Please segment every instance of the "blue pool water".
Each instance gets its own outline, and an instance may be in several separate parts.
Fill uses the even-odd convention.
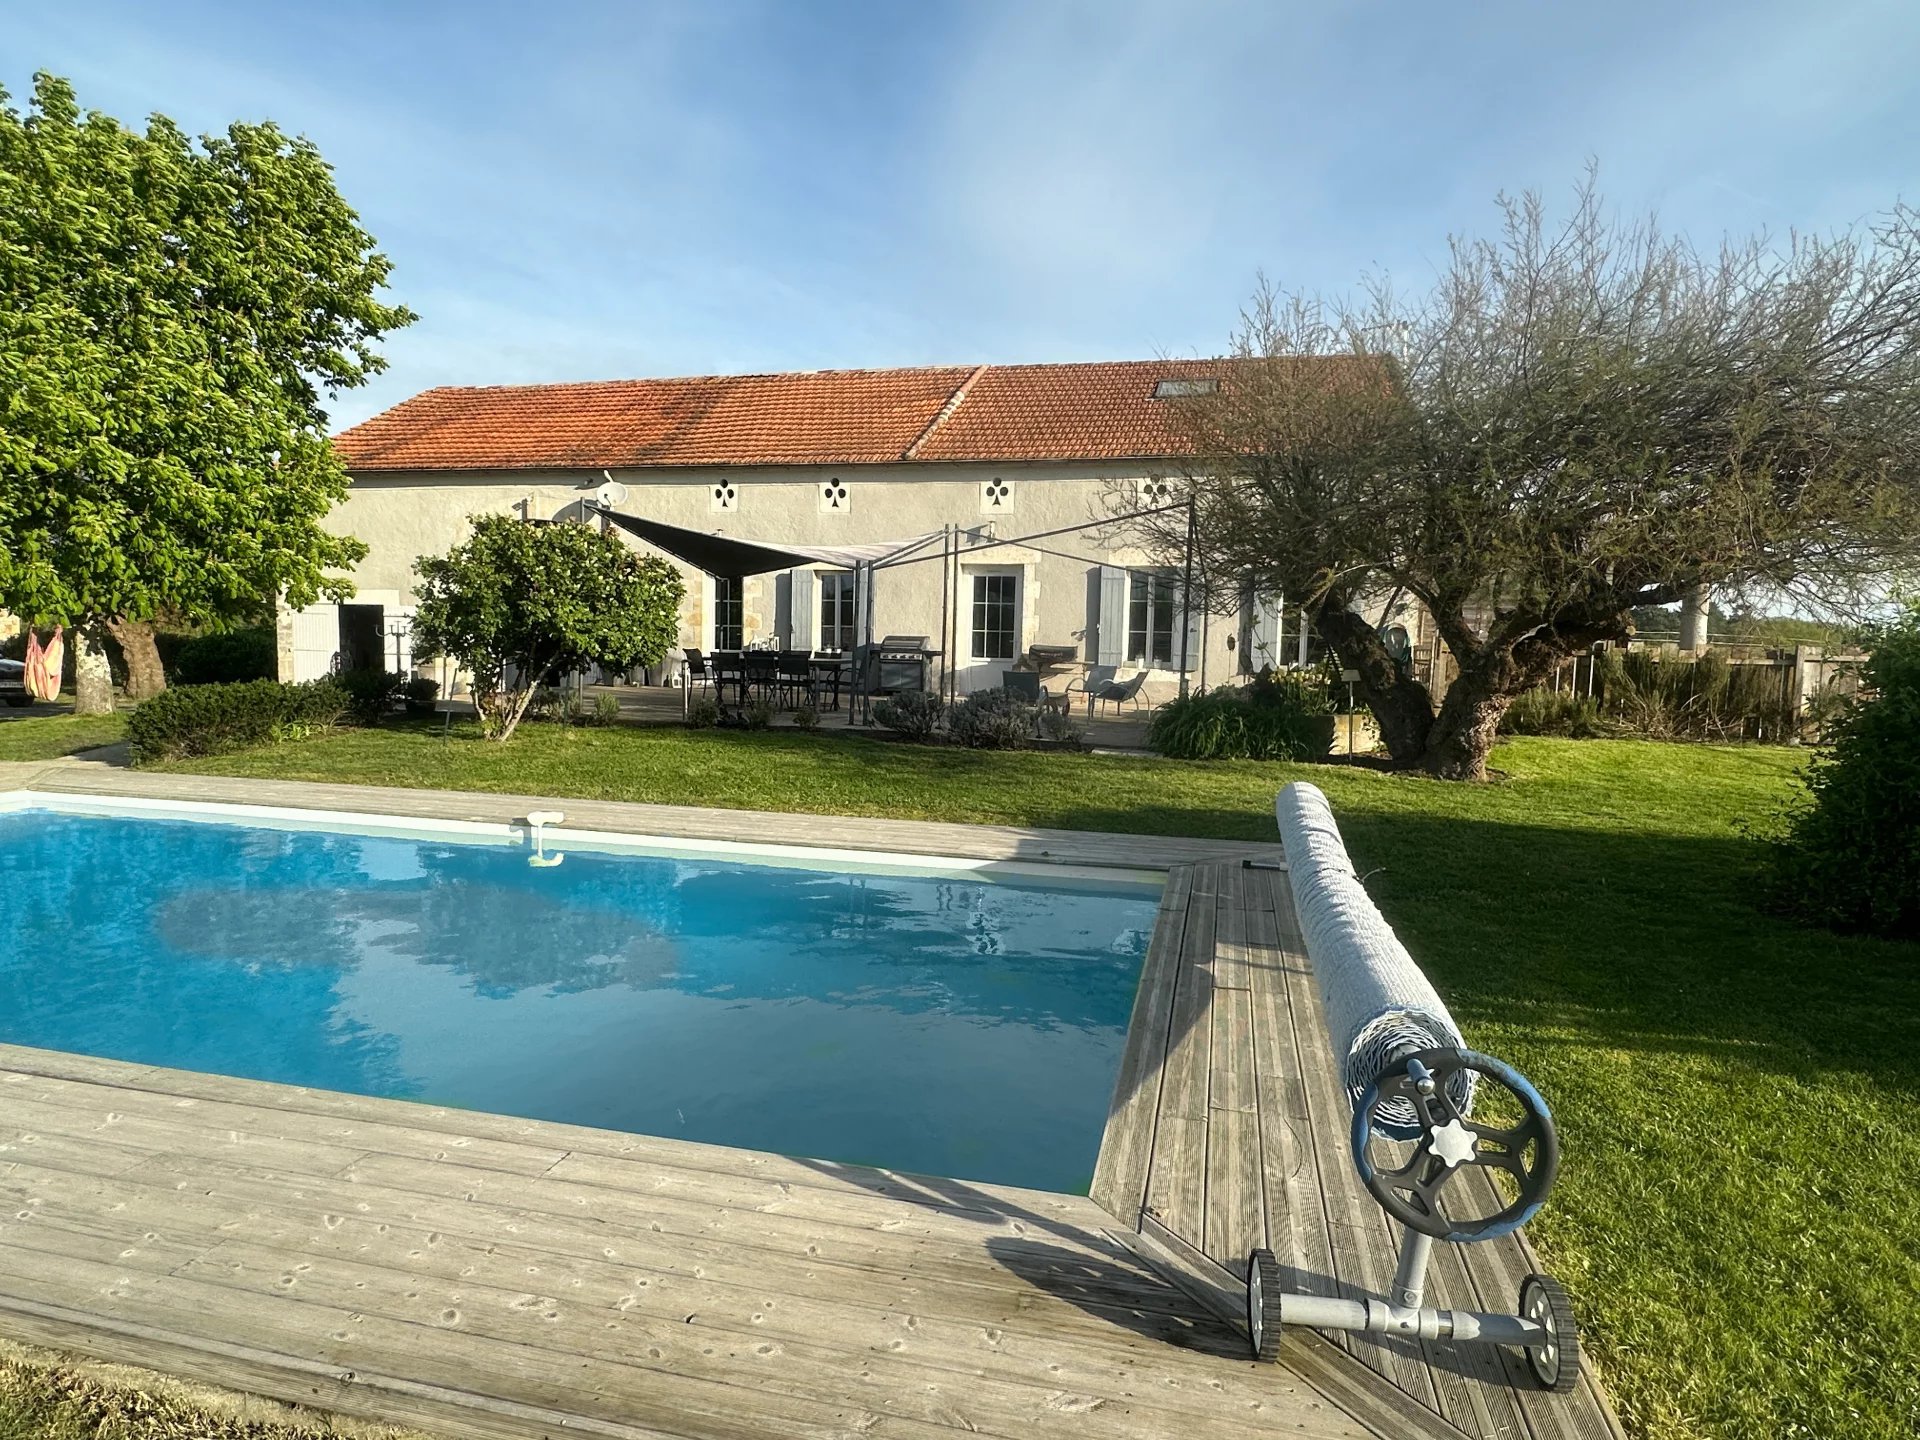
[[[530,868],[525,846],[25,810],[0,815],[0,887],[10,932],[0,965],[0,1040],[137,1061],[1050,1190],[1087,1188],[1157,896],[1149,887],[816,870],[715,859],[574,851],[555,869]]]

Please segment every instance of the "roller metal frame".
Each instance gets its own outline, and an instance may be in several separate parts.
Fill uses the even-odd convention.
[[[1473,1052],[1456,1051],[1459,1060],[1498,1078],[1522,1101],[1530,1115],[1513,1131],[1529,1133],[1541,1147],[1539,1159],[1518,1200],[1497,1215],[1464,1230],[1446,1221],[1435,1204],[1433,1234],[1404,1223],[1396,1271],[1387,1297],[1346,1298],[1304,1294],[1268,1285],[1281,1273],[1270,1251],[1258,1248],[1249,1256],[1247,1320],[1255,1358],[1274,1359],[1279,1332],[1287,1326],[1510,1346],[1521,1349],[1537,1382],[1546,1389],[1565,1394],[1577,1378],[1578,1337],[1563,1291],[1547,1276],[1528,1274],[1516,1300],[1521,1313],[1443,1309],[1425,1304],[1426,1279],[1435,1239],[1467,1244],[1510,1234],[1539,1209],[1557,1169],[1557,1140],[1544,1104],[1530,1083],[1509,1067]],[[1352,1136],[1356,1165],[1372,1193],[1378,1182],[1366,1150],[1372,1117],[1381,1099],[1378,1081],[1356,1110]],[[1389,1075],[1402,1066],[1415,1088],[1430,1100],[1437,1096],[1450,1115],[1444,1084],[1423,1062],[1444,1052],[1428,1051],[1397,1056]],[[1467,1159],[1449,1162],[1433,1190],[1441,1189],[1455,1171],[1481,1162]],[[1429,1153],[1424,1140],[1414,1163]]]

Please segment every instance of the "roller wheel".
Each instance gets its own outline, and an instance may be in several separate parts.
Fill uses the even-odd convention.
[[[1282,1281],[1279,1263],[1271,1250],[1257,1247],[1251,1252],[1248,1263],[1247,1320],[1253,1358],[1257,1361],[1271,1362],[1277,1359],[1282,1333],[1281,1305],[1282,1299]]]
[[[1520,1286],[1518,1310],[1521,1316],[1542,1326],[1547,1334],[1542,1344],[1523,1347],[1528,1368],[1542,1388],[1556,1394],[1568,1394],[1575,1388],[1579,1367],[1579,1343],[1577,1327],[1569,1297],[1558,1282],[1543,1274],[1529,1273]]]

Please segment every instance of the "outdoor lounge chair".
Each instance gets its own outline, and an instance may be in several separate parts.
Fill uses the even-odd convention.
[[[1070,697],[1077,686],[1086,697],[1088,718],[1094,717],[1096,704],[1112,704],[1117,711],[1130,702],[1136,709],[1143,708],[1140,692],[1147,677],[1146,670],[1140,670],[1123,680],[1091,674],[1082,680],[1071,681],[1066,691]]]

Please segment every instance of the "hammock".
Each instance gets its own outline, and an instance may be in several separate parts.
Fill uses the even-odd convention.
[[[1295,782],[1276,796],[1276,813],[1298,916],[1326,1015],[1327,1029],[1351,1104],[1359,1107],[1373,1083],[1402,1057],[1414,1051],[1440,1047],[1464,1048],[1460,1033],[1440,997],[1374,905],[1356,876],[1323,792],[1311,784]],[[1379,1111],[1376,1128],[1393,1137],[1411,1138],[1419,1133],[1416,1116],[1407,1101],[1391,1101]],[[1472,1101],[1472,1071],[1458,1071],[1449,1085],[1449,1094],[1465,1114]]]
[[[30,630],[26,649],[24,682],[28,693],[34,698],[43,701],[52,701],[58,698],[64,659],[64,634],[62,626],[57,625],[44,649],[39,643],[37,632]]]

